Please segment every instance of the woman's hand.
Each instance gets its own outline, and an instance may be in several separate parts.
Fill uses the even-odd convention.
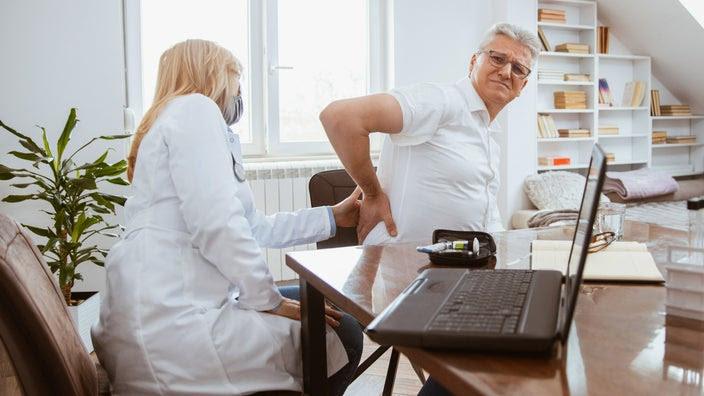
[[[353,227],[358,224],[360,209],[362,202],[359,198],[362,191],[358,186],[351,195],[336,205],[332,206],[332,210],[336,225],[339,227]]]
[[[282,297],[282,303],[275,312],[270,310],[265,312],[285,317],[296,320],[300,320],[301,316],[300,311],[300,302],[296,300]],[[333,327],[337,327],[341,324],[336,319],[342,318],[343,314],[340,312],[334,309],[326,303],[325,306],[325,317],[326,323]]]

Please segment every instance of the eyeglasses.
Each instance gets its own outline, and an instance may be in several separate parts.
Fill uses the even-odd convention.
[[[476,52],[479,54],[488,54],[490,63],[495,67],[500,68],[504,67],[507,63],[511,63],[511,74],[515,77],[519,79],[524,79],[532,72],[529,68],[517,62],[509,62],[509,56],[503,53],[491,50],[480,50]]]
[[[615,239],[615,235],[614,232],[608,231],[593,235],[588,250],[589,253],[595,253],[604,249],[610,245]]]

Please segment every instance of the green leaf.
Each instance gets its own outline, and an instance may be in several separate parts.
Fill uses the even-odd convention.
[[[38,185],[38,182],[34,182],[30,183],[17,183],[11,184],[11,186],[16,188],[23,189],[29,186],[34,185]]]
[[[29,137],[25,135],[18,132],[12,128],[8,126],[1,121],[0,122],[0,127],[4,128],[5,129],[9,132],[18,137],[23,141],[25,141],[29,143],[30,144],[34,144],[33,140]]]
[[[68,119],[62,132],[57,142],[57,156],[60,162],[64,151],[70,139],[70,135],[77,123],[76,112],[76,108],[71,108]]]
[[[42,131],[42,139],[45,152],[47,157],[53,157],[53,155],[47,137],[46,131],[44,127],[38,126]]]
[[[123,134],[119,135],[107,135],[101,136],[98,138],[105,140],[112,140],[123,139],[128,138],[132,136],[131,134]]]
[[[111,202],[117,203],[118,205],[123,206],[126,201],[127,198],[123,196],[120,196],[102,193],[98,193],[101,197]]]
[[[20,144],[27,149],[32,152],[39,154],[41,154],[41,156],[46,156],[46,153],[35,143],[31,140],[20,140]]]
[[[36,199],[36,194],[30,194],[26,195],[9,195],[5,197],[2,201],[12,203],[21,202],[29,199],[31,200]]]
[[[0,180],[9,180],[18,176],[14,173],[20,171],[17,169],[9,168],[9,167],[0,164]]]
[[[43,158],[33,153],[25,153],[16,151],[12,151],[7,154],[9,154],[21,159],[31,161],[35,161],[39,160]]]
[[[129,182],[122,178],[117,177],[119,178],[108,179],[107,182],[118,185],[129,186],[130,184]]]
[[[23,226],[33,232],[33,233],[42,237],[51,238],[53,234],[51,232],[49,229],[41,228],[23,224]]]

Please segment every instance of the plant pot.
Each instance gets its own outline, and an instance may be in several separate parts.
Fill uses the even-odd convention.
[[[99,292],[95,291],[89,292],[72,292],[72,299],[81,301],[78,305],[72,306],[67,306],[83,343],[89,353],[93,352],[93,347],[90,332],[92,325],[98,320],[100,309],[100,297]]]

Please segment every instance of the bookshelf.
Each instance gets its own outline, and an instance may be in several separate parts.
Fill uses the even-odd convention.
[[[690,176],[704,173],[704,115],[693,115],[689,116],[663,116],[651,117],[652,125],[652,131],[666,131],[668,136],[695,136],[697,140],[693,143],[672,143],[652,144],[652,157],[651,165],[653,169],[659,170],[675,176]]]
[[[570,157],[570,165],[547,166],[543,165],[536,166],[538,171],[571,169],[576,170],[587,168],[592,146],[596,139],[594,132],[596,125],[596,89],[595,78],[597,71],[594,50],[596,42],[596,3],[592,1],[560,0],[538,0],[536,9],[547,9],[564,11],[565,24],[538,20],[537,27],[541,30],[550,50],[540,52],[537,64],[538,73],[537,90],[537,106],[538,120],[543,115],[550,115],[557,129],[590,129],[590,137],[538,137],[537,157]],[[586,99],[586,108],[555,108],[555,92],[584,92]],[[565,43],[575,43],[586,44],[589,48],[589,53],[578,53],[556,52],[554,47]],[[582,74],[589,75],[589,81],[564,81],[559,74]]]
[[[538,60],[537,115],[549,114],[553,119],[557,129],[589,129],[591,137],[567,138],[537,137],[537,157],[570,157],[571,165],[549,166],[538,166],[537,171],[573,169],[582,170],[587,168],[593,142],[599,142],[607,153],[612,153],[615,159],[609,163],[610,168],[616,170],[628,170],[648,166],[651,160],[651,126],[649,102],[651,65],[649,57],[628,55],[597,54],[597,1],[555,0],[537,0],[537,9],[564,10],[565,24],[538,20],[537,25],[552,51],[541,51]],[[586,99],[586,109],[556,109],[554,102],[554,93],[559,91],[584,92]],[[645,83],[645,93],[643,101],[635,106],[621,106],[626,84],[632,81],[641,81]],[[606,79],[615,102],[614,106],[606,107],[599,104],[599,81],[602,77]],[[555,46],[562,43],[576,43],[588,45],[588,53],[567,53],[554,51]],[[589,81],[560,81],[555,78],[555,71],[571,74],[589,74]],[[618,135],[601,135],[597,132],[600,126],[617,126]]]

